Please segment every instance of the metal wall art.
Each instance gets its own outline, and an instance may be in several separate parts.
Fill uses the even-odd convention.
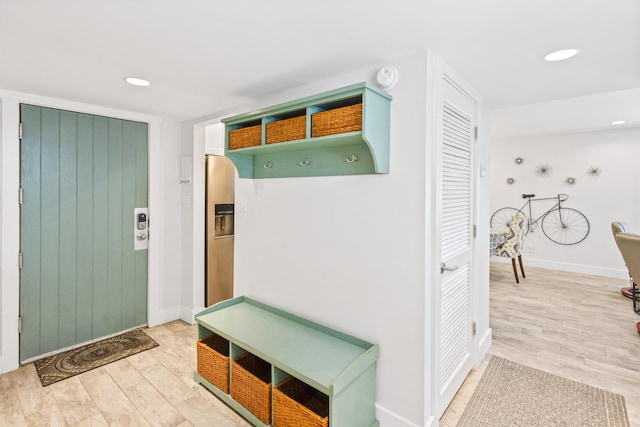
[[[507,184],[511,185],[515,183],[515,179],[513,178],[509,178],[506,180]]]
[[[543,165],[538,165],[536,168],[536,174],[540,177],[546,177],[550,176],[552,168],[549,164],[541,164]]]
[[[591,166],[588,170],[588,174],[594,179],[600,175],[602,171],[601,170],[598,166]]]
[[[571,185],[575,184],[576,182],[576,178],[570,177],[566,179],[566,183],[570,184]]]
[[[522,164],[524,160],[523,158],[519,157],[518,156],[515,160],[515,163],[518,164]]]

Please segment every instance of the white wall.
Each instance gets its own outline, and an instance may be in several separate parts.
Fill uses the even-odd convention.
[[[158,252],[159,261],[157,274],[159,283],[157,312],[154,317],[150,311],[149,322],[151,326],[175,320],[180,317],[180,293],[182,285],[181,278],[182,265],[181,260],[182,249],[181,244],[181,186],[179,180],[180,176],[181,128],[180,122],[163,117],[159,137],[156,142],[158,151],[156,163],[158,167],[157,173],[153,173],[153,163],[150,164],[149,187],[151,200],[158,198],[158,208],[150,212],[151,233],[149,242],[151,247],[149,256],[153,256],[153,252]],[[161,240],[153,242],[153,238]]]
[[[424,52],[389,63],[382,64],[294,89],[183,124],[183,156],[193,157],[194,184],[183,186],[183,201],[192,200],[190,205],[183,203],[183,320],[193,322],[193,316],[203,305],[204,269],[204,181],[197,177],[204,174],[204,154],[216,146],[213,125],[222,118],[363,81],[371,81],[381,66],[394,65],[400,70],[400,81],[391,93],[394,97],[391,106],[391,174],[251,180],[236,179],[236,210],[235,295],[246,295],[380,345],[381,352],[377,367],[377,414],[382,426],[419,426],[438,423],[434,418],[433,338],[435,316],[431,311],[436,262],[432,259],[433,179],[433,132],[429,131],[432,111],[433,83],[442,76],[433,76],[434,63],[432,54]],[[473,318],[478,321],[477,358],[485,354],[492,339],[488,321],[488,258],[486,246],[479,241],[488,239],[488,179],[478,182],[477,216],[480,221],[476,253],[481,262],[475,263],[475,297],[479,304]],[[477,158],[487,166],[488,156],[487,119],[481,111],[481,127]],[[194,269],[187,272],[189,261]]]
[[[255,298],[380,345],[381,352],[377,367],[377,401],[380,408],[422,426],[424,405],[423,386],[423,357],[425,302],[425,201],[430,195],[425,187],[426,95],[426,56],[418,55],[393,64],[400,71],[400,81],[391,93],[394,97],[391,109],[391,174],[373,175],[251,180],[238,180],[237,198],[246,198],[247,210],[236,213],[235,293]],[[322,90],[328,90],[369,79],[375,68],[326,81]]]
[[[432,282],[431,236],[432,200],[432,135],[428,129],[430,87],[427,78],[432,58],[424,52],[386,64],[382,64],[285,92],[203,119],[179,124],[173,120],[155,118],[94,106],[0,91],[2,106],[0,121],[2,182],[0,230],[2,234],[1,333],[0,373],[17,367],[17,270],[16,265],[18,216],[14,190],[18,181],[17,120],[17,104],[24,101],[43,105],[152,123],[150,137],[150,218],[151,222],[149,319],[152,325],[180,318],[193,322],[193,316],[204,304],[204,162],[209,126],[223,117],[363,81],[370,81],[381,66],[394,65],[400,70],[400,81],[394,89],[391,113],[391,174],[259,180],[238,180],[237,197],[247,210],[239,209],[236,218],[236,295],[245,294],[380,345],[377,390],[378,416],[383,426],[417,426],[426,424],[433,409],[429,393],[431,381],[429,345],[434,328],[431,310]],[[192,157],[192,183],[179,185],[180,163],[183,156]],[[485,338],[488,330],[488,304],[480,310],[479,332]],[[480,276],[476,296],[488,302],[486,278]],[[482,219],[483,200],[488,200],[479,184],[478,219]],[[479,238],[486,234],[486,227],[480,226]],[[487,267],[477,264],[481,276]]]
[[[494,138],[491,153],[491,212],[503,206],[519,207],[523,204],[522,193],[535,193],[537,197],[550,197],[562,192],[571,196],[565,205],[583,212],[590,222],[591,230],[586,240],[574,246],[564,246],[553,243],[539,231],[527,236],[523,258],[526,270],[527,265],[620,278],[627,278],[628,274],[613,238],[610,226],[612,221],[622,221],[628,224],[632,232],[640,232],[640,194],[637,181],[637,161],[640,156],[640,128],[627,128],[592,132],[509,138]],[[548,164],[552,167],[551,176],[544,178],[538,177],[535,172],[537,165]],[[593,178],[586,173],[591,166],[598,166],[603,171],[599,177]],[[544,213],[544,202],[533,203],[534,212]],[[577,181],[573,186],[566,183],[567,177],[574,177]],[[525,160],[520,166],[514,162],[515,157],[521,157]],[[516,180],[512,186],[505,182],[510,176]]]
[[[2,234],[1,248],[0,301],[1,305],[0,326],[0,373],[18,368],[18,342],[17,325],[19,310],[19,273],[17,265],[17,254],[19,250],[19,211],[17,201],[17,190],[19,186],[19,151],[18,138],[19,104],[23,102],[44,106],[149,123],[149,202],[150,216],[148,314],[148,324],[154,325],[177,319],[179,315],[181,256],[180,221],[180,192],[176,167],[181,147],[181,131],[178,121],[124,111],[69,101],[0,90],[1,115],[0,120],[1,191],[0,229]]]
[[[476,353],[475,357],[478,362],[485,356],[491,346],[492,338],[492,330],[489,323],[490,313],[489,262],[485,261],[489,259],[489,249],[487,243],[489,239],[490,199],[491,186],[490,188],[491,154],[493,142],[490,136],[491,122],[490,114],[481,102],[479,110],[479,117],[478,124],[479,132],[475,155],[476,159],[475,171],[476,181],[475,218],[477,226],[477,235],[474,247],[474,260],[473,264],[475,281],[473,289],[475,303],[473,316],[477,324],[477,334],[475,346]]]
[[[425,284],[425,203],[431,196],[425,187],[426,103],[426,54],[422,53],[393,63],[364,69],[284,92],[198,120],[183,123],[183,155],[193,157],[194,177],[204,173],[204,161],[207,127],[225,116],[241,113],[363,81],[370,81],[381,66],[394,65],[400,70],[400,81],[391,93],[394,97],[391,106],[391,174],[372,175],[271,179],[254,180],[238,179],[236,183],[236,201],[244,207],[236,209],[235,246],[235,295],[246,295],[334,328],[380,345],[381,353],[377,369],[377,385],[378,416],[383,426],[424,426],[424,415],[430,400],[424,398]],[[183,320],[193,321],[192,314],[202,306],[204,260],[202,256],[204,239],[203,184],[194,178],[194,185],[183,185],[183,197],[193,197],[192,207],[183,206],[183,228],[193,227],[194,233],[183,233],[183,260],[193,262],[194,271],[183,271],[183,283],[193,283],[193,289],[183,289]]]
[[[224,156],[224,125],[221,123],[215,123],[205,127],[205,154],[219,155]]]

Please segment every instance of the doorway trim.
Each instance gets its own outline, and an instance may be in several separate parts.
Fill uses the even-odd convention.
[[[160,146],[160,129],[161,121],[159,117],[93,105],[58,99],[0,90],[0,183],[2,188],[0,203],[1,273],[0,284],[0,374],[19,368],[19,340],[18,327],[19,305],[19,280],[18,255],[20,244],[20,217],[18,198],[18,191],[20,179],[19,114],[20,103],[26,103],[46,107],[147,123],[149,151],[148,165],[149,209],[154,229],[161,230],[164,223],[162,180],[162,166]],[[157,232],[149,242],[148,285],[148,297],[147,301],[148,313],[147,323],[152,326],[165,322],[163,311],[159,305],[161,284],[160,269],[161,263],[162,233]]]
[[[470,273],[473,284],[469,295],[473,321],[477,326],[477,332],[473,337],[471,356],[473,363],[472,370],[479,364],[488,352],[492,338],[492,331],[489,325],[489,258],[487,241],[489,228],[489,180],[485,173],[480,174],[489,164],[489,122],[484,110],[482,97],[440,57],[429,51],[427,71],[427,86],[429,93],[427,108],[427,138],[430,148],[426,150],[426,186],[431,190],[432,199],[427,199],[426,218],[425,223],[431,225],[426,227],[425,253],[426,259],[432,262],[425,262],[425,307],[427,311],[425,317],[425,342],[424,387],[425,403],[424,422],[426,426],[438,425],[439,388],[438,361],[432,349],[439,345],[439,298],[437,294],[439,287],[432,284],[440,282],[440,269],[439,242],[433,237],[438,235],[435,218],[436,212],[432,207],[436,192],[437,181],[430,172],[438,169],[438,158],[436,149],[438,138],[437,127],[439,115],[438,105],[442,100],[442,83],[444,79],[449,80],[463,92],[476,101],[475,121],[479,128],[478,137],[475,143],[473,164],[471,169],[474,176],[473,191],[475,195],[472,207],[477,233],[476,237],[472,242],[472,268]]]

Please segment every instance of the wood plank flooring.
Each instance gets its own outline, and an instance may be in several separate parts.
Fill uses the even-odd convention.
[[[246,427],[251,425],[192,379],[196,363],[196,349],[197,327],[180,321],[175,322],[147,329],[147,333],[161,345],[155,348],[43,388],[40,383],[33,364],[25,365],[17,370],[0,376],[0,426],[201,426]]]
[[[493,331],[493,342],[489,354],[469,376],[440,421],[441,426],[455,426],[483,372],[491,355],[496,355],[528,366],[623,395],[625,399],[631,427],[640,426],[640,340],[635,324],[640,320],[640,316],[633,311],[631,300],[620,295],[620,288],[629,285],[629,281],[527,267],[525,258],[525,272],[528,276],[516,285],[510,264],[492,263],[490,273],[490,325]]]
[[[516,284],[509,264],[491,263],[491,312],[490,323],[493,330],[493,343],[489,355],[469,376],[441,420],[441,426],[453,427],[462,413],[492,354],[532,367],[624,395],[631,425],[640,427],[640,337],[634,325],[640,318],[632,309],[630,300],[621,296],[619,290],[627,281],[526,267],[527,278]],[[42,388],[32,363],[0,377],[0,426],[127,426],[188,426],[245,427],[251,425],[192,380],[196,361],[195,342],[198,328],[180,321],[176,321],[147,330],[161,346],[44,388]]]

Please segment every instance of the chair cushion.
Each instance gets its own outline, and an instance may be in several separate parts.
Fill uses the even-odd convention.
[[[525,218],[522,214],[517,214],[511,218],[509,225],[509,231],[507,236],[505,242],[494,250],[493,255],[512,258],[518,257],[521,253],[523,245],[524,235],[523,230]]]
[[[633,280],[636,284],[639,283],[640,277],[640,235],[624,232],[620,232],[615,235],[615,238],[626,265]]]

